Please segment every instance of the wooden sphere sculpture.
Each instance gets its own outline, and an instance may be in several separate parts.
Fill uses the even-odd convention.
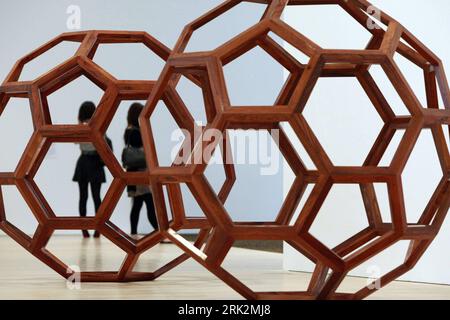
[[[93,60],[99,45],[135,43],[142,44],[164,61],[168,59],[171,50],[145,32],[107,31],[87,31],[62,34],[18,61],[0,88],[0,116],[12,98],[23,98],[29,100],[34,128],[34,132],[14,172],[4,172],[0,173],[0,226],[3,231],[33,255],[65,278],[71,279],[75,272],[45,247],[56,230],[96,230],[125,252],[126,257],[119,271],[97,272],[81,271],[79,279],[86,282],[108,282],[153,280],[190,257],[185,254],[153,272],[134,272],[133,269],[141,254],[163,241],[163,233],[157,231],[138,241],[133,239],[109,220],[127,185],[148,184],[149,172],[125,172],[115,157],[104,138],[106,131],[122,101],[147,100],[156,81],[126,80],[118,80],[98,65]],[[34,179],[52,143],[75,143],[77,142],[89,142],[93,144],[113,177],[112,183],[95,217],[61,217],[53,211]],[[53,124],[47,97],[81,76],[86,77],[105,92],[93,117],[87,125]],[[73,57],[32,81],[19,81],[24,65],[65,41],[80,42],[79,48]],[[1,187],[7,185],[16,186],[30,208],[38,222],[37,229],[32,238],[8,221],[2,196]],[[169,87],[164,98],[171,114],[181,128],[194,131],[195,123],[185,113],[185,107],[174,87]],[[189,223],[202,229],[206,224],[202,221],[175,221],[171,227],[177,230]],[[195,245],[200,246],[205,239],[206,231],[202,231]],[[177,195],[175,190],[171,195]]]
[[[371,4],[364,0],[228,0],[188,25],[184,30],[169,58],[140,119],[142,127],[148,164],[151,174],[160,178],[151,179],[161,230],[165,235],[199,263],[244,297],[250,299],[362,299],[411,270],[435,238],[442,225],[450,204],[450,156],[444,132],[450,122],[450,93],[441,60],[435,55],[398,22],[383,12],[379,12],[379,20],[370,17]],[[202,130],[214,129],[224,132],[235,129],[279,130],[279,149],[296,176],[295,180],[275,221],[260,223],[255,221],[235,222],[223,205],[223,200],[213,189],[205,174],[209,158],[200,162],[186,161],[181,165],[166,167],[159,165],[153,132],[149,120],[160,100],[181,75],[196,78],[202,85],[208,124]],[[357,79],[385,124],[362,166],[337,166],[332,161],[302,113],[318,80],[323,77],[352,77]],[[236,240],[284,240],[316,265],[308,290],[291,292],[256,292],[225,269],[222,263]],[[230,103],[223,67],[255,47],[260,47],[290,72],[289,77],[273,106],[235,106]],[[373,35],[370,41],[362,50],[339,50],[322,48],[283,21],[281,17],[287,6],[320,5],[338,5]],[[309,231],[332,187],[339,184],[352,184],[360,187],[365,206],[368,227],[335,247],[327,247]],[[402,174],[422,130],[431,130],[442,171],[442,179],[418,221],[411,221],[406,213],[402,184]],[[267,7],[258,23],[213,50],[194,52],[185,52],[193,34],[199,29],[243,2],[255,2]],[[180,184],[186,184],[202,209],[211,228],[204,248],[200,250],[183,240],[170,224],[163,188],[178,189]],[[340,285],[350,271],[402,240],[411,241],[404,263],[384,275],[372,285],[351,293],[338,291]],[[369,72],[370,66],[380,66],[407,107],[409,116],[397,116]],[[393,58],[397,52],[423,71],[428,105],[422,105]],[[312,171],[306,167],[280,123],[289,123],[317,169]],[[382,218],[374,186],[378,183],[387,184],[391,221]],[[398,129],[405,132],[390,165],[381,167],[380,162]],[[309,63],[302,64],[275,41],[271,34],[276,35],[308,57]],[[190,152],[194,155],[223,144],[219,138],[211,141],[197,141]],[[313,190],[305,201],[297,218],[291,223],[307,186],[313,186]],[[171,205],[175,207],[183,206],[181,198],[172,197]],[[442,96],[444,106],[439,106],[437,84]]]

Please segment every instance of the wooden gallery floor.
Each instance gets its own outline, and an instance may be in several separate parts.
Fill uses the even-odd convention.
[[[25,251],[13,241],[4,236],[0,236],[0,299],[241,299],[239,296],[192,260],[186,262],[154,282],[116,284],[112,283],[101,284],[83,284],[79,290],[69,290],[64,280]],[[305,273],[289,272],[282,271],[282,254],[272,253],[235,248],[225,262],[226,268],[253,289],[261,291],[276,290],[288,290],[297,291],[305,289],[310,275]],[[69,265],[79,265],[83,270],[96,271],[104,270],[111,271],[119,266],[123,256],[121,252],[104,239],[83,241],[81,237],[67,236],[55,236],[49,244],[49,249]],[[444,286],[397,282],[371,296],[371,299],[450,299],[450,286]],[[161,244],[142,257],[135,270],[147,271],[152,270],[180,253],[173,244]],[[365,285],[366,279],[350,278],[345,285],[345,291],[355,290]]]

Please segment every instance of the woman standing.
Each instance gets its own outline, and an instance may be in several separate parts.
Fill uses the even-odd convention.
[[[130,215],[131,235],[136,237],[138,233],[138,225],[140,213],[144,203],[145,203],[147,211],[147,216],[150,223],[155,230],[159,229],[155,211],[153,199],[149,186],[143,185],[139,185],[135,186],[128,186],[127,190],[128,192],[128,196],[132,198],[132,207]],[[144,108],[142,104],[138,103],[134,103],[129,107],[127,119],[128,125],[126,131],[125,129],[124,138],[126,148],[133,149],[134,154],[138,153],[145,159],[142,139],[140,131],[139,116]],[[146,169],[145,161],[138,165],[129,165],[122,156],[124,166],[127,172],[132,172],[145,171]]]
[[[92,143],[79,143],[81,154],[77,162],[75,172],[73,177],[73,181],[78,183],[79,187],[79,215],[86,218],[87,212],[88,188],[90,187],[96,213],[101,205],[101,185],[106,182],[106,180],[103,162]],[[79,124],[87,125],[95,112],[96,107],[93,102],[85,102],[80,106],[78,117]],[[89,231],[83,229],[82,233],[84,238],[90,237]],[[100,235],[96,230],[94,237],[98,238]],[[111,142],[108,138],[108,143],[111,147]]]

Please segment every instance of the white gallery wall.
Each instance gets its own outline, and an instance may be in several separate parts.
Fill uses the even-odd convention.
[[[56,1],[50,0],[36,1],[18,0],[0,4],[0,35],[2,39],[0,54],[0,79],[4,79],[16,60],[63,32],[68,32],[67,21],[72,22],[72,5],[78,6],[81,14],[81,30],[145,30],[172,49],[184,26],[223,1],[220,0],[151,0],[114,1],[98,0]],[[225,68],[231,99],[235,104],[256,104],[262,100],[273,100],[283,82],[283,72],[278,65],[257,50],[242,57],[241,61],[231,64]],[[79,150],[75,144],[57,144],[52,147],[35,179],[56,214],[60,216],[78,216],[78,188],[72,178]],[[275,213],[282,200],[282,172],[261,178],[259,165],[236,165],[238,180],[225,206],[236,220],[248,220],[258,212]],[[156,79],[164,64],[141,45],[106,45],[100,47],[93,60],[119,79]],[[31,121],[27,99],[13,99],[0,118],[0,172],[12,172],[32,132]],[[194,34],[188,50],[197,51],[213,49],[259,20],[264,9],[263,5],[245,3]],[[84,100],[100,101],[102,92],[85,78],[81,77],[49,97],[53,123],[76,123],[78,107]],[[2,187],[2,191],[8,220],[28,233],[33,233],[36,226],[29,209],[15,187]],[[75,52],[78,43],[64,43],[26,66],[21,80],[32,80],[69,58]],[[171,146],[177,144],[169,139],[176,125],[164,107],[158,107],[151,124],[157,133],[156,141],[162,164],[168,164]],[[184,78],[177,89],[198,122],[205,120],[201,91]],[[113,142],[115,155],[120,159],[123,143],[123,132],[126,127],[126,113],[131,102],[125,102],[120,107],[107,133]],[[129,224],[130,199],[123,195],[111,220],[128,232]],[[217,192],[220,188],[224,175],[221,165],[208,167],[207,176]],[[187,213],[194,216],[202,214],[187,190],[183,186]],[[144,233],[152,230],[142,210],[139,231]],[[94,209],[90,199],[87,213],[92,216]],[[108,183],[101,188],[104,196],[111,179],[108,174]],[[260,186],[256,191],[249,186]]]
[[[305,116],[334,163],[338,165],[361,165],[380,130],[382,122],[356,80],[350,79],[320,79],[305,109]],[[450,2],[445,0],[419,1],[404,1],[372,0],[373,4],[382,9],[402,23],[442,59],[446,67],[450,70],[450,44],[447,40],[450,29],[450,21],[447,16],[450,11]],[[343,48],[362,49],[367,42],[369,35],[342,10],[334,6],[301,6],[287,11],[284,17],[285,21],[325,48]],[[317,219],[310,232],[328,246],[333,247],[367,226],[362,199],[357,185],[340,185],[332,188],[329,196],[320,211]],[[421,136],[403,175],[407,215],[410,222],[416,222],[434,191],[442,175],[430,131],[424,131]],[[450,219],[447,219],[438,237],[414,270],[401,279],[437,283],[450,284],[450,256],[447,251],[450,240]],[[351,272],[353,276],[378,277],[401,263],[407,248],[407,243],[402,242]],[[422,72],[401,57],[395,57],[396,61],[423,104],[426,100]],[[371,69],[371,73],[386,96],[397,115],[407,114],[404,106],[380,68],[376,67]],[[313,266],[288,245],[285,246],[284,268],[288,270],[303,271],[312,271]],[[385,184],[375,185],[384,219],[389,219],[389,208]],[[399,131],[381,164],[387,165],[392,157],[395,147],[403,135]],[[292,180],[292,173],[285,169],[285,191],[289,187]]]

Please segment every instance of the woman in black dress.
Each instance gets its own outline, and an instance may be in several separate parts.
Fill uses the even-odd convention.
[[[103,162],[92,143],[79,143],[81,154],[77,162],[75,172],[73,177],[73,181],[78,183],[80,195],[79,202],[79,213],[81,217],[86,217],[87,213],[88,187],[90,186],[92,196],[96,212],[97,212],[101,204],[101,185],[106,182],[106,180]],[[96,108],[95,104],[91,102],[85,102],[80,106],[78,118],[79,124],[87,125],[94,113]],[[91,236],[87,230],[82,230],[83,237],[87,238]],[[94,237],[98,238],[100,235],[96,230]]]
[[[127,190],[128,192],[128,196],[132,198],[132,207],[130,215],[131,235],[136,236],[138,232],[138,224],[140,213],[144,203],[145,203],[147,211],[147,216],[150,223],[156,231],[158,228],[158,224],[156,216],[152,194],[150,188],[145,185],[138,185],[136,186],[128,186]],[[124,134],[125,146],[138,149],[143,153],[143,145],[138,118],[144,107],[139,103],[133,103],[129,109],[127,119],[128,125]],[[128,172],[146,171],[146,166],[142,166],[140,167],[125,167]]]

